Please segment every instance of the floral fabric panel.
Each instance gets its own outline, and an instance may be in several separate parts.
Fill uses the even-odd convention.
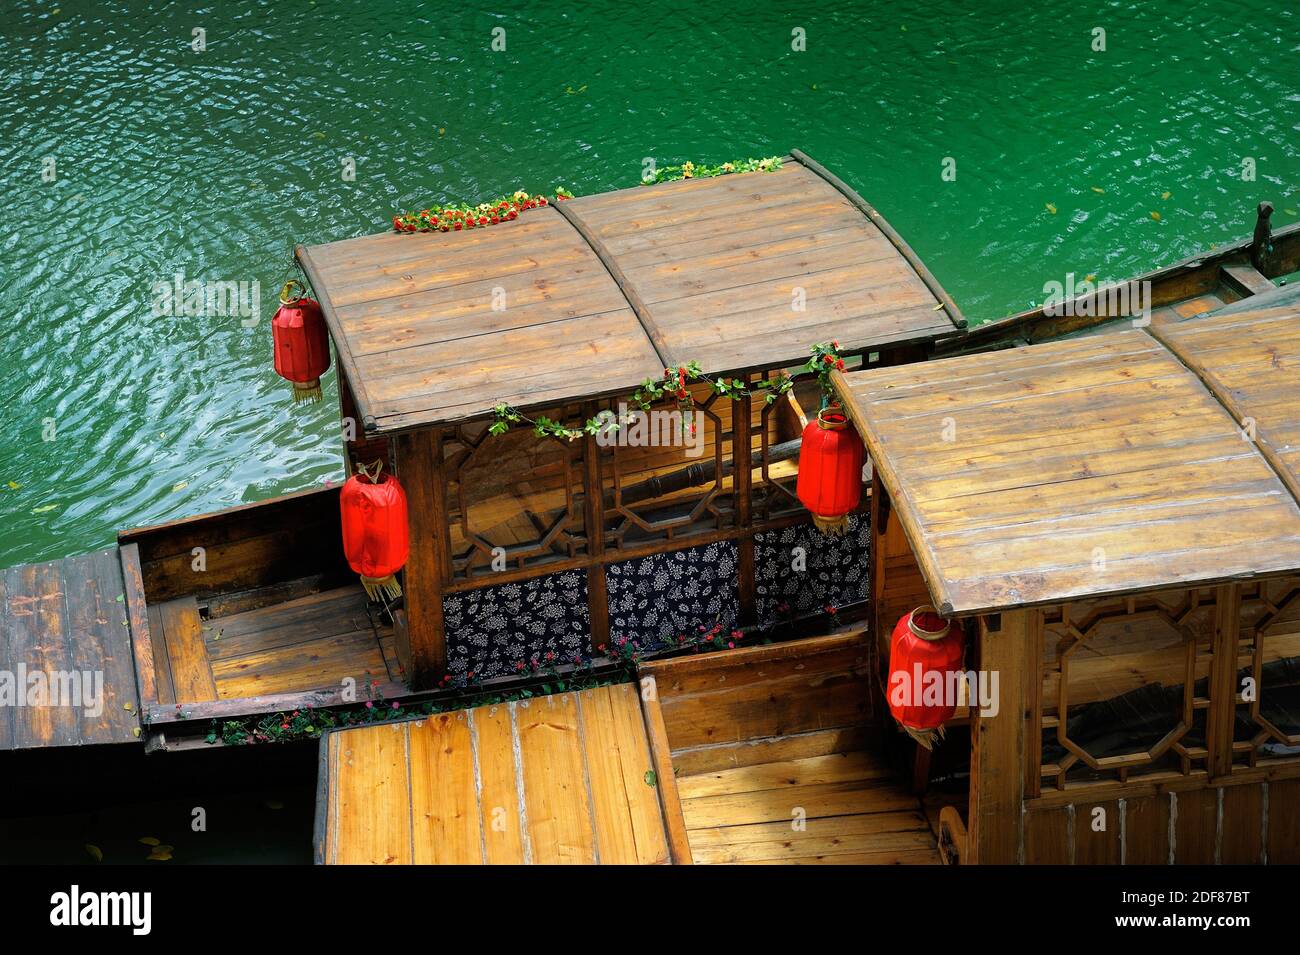
[[[867,514],[850,515],[848,532],[841,537],[823,535],[810,523],[755,535],[755,586],[758,620],[765,629],[790,616],[816,612],[828,605],[840,607],[852,602],[869,599],[870,526]],[[805,570],[797,569],[797,547],[802,549]]]
[[[548,653],[555,655],[551,663],[573,663],[576,657],[585,662],[590,658],[590,622],[585,571],[569,571],[531,580],[483,588],[445,596],[443,601],[450,673],[463,678],[473,672],[475,679],[507,675],[517,672],[517,664],[536,660],[545,667]]]
[[[725,631],[734,628],[738,616],[737,547],[734,542],[720,542],[612,564],[606,568],[611,640],[623,637],[636,642],[641,649],[652,649],[676,642],[679,635],[698,634],[701,627],[710,628],[719,622]]]

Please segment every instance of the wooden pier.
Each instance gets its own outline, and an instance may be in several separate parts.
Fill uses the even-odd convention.
[[[14,567],[0,572],[0,679],[11,680],[18,699],[0,706],[0,750],[132,742],[140,740],[139,705],[123,572],[116,547],[55,561]],[[30,695],[41,680],[48,686],[48,693],[38,698]],[[90,703],[90,696],[96,686],[102,687],[102,696]],[[66,698],[73,689],[78,699]]]

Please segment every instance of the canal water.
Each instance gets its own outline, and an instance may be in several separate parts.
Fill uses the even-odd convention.
[[[648,156],[661,165],[775,155],[798,146],[844,178],[889,217],[973,320],[989,320],[1042,301],[1044,283],[1071,273],[1118,279],[1251,232],[1257,201],[1272,199],[1278,227],[1300,219],[1300,14],[1294,0],[916,3],[635,4],[597,0],[580,4],[291,0],[205,4],[119,0],[0,0],[0,544],[0,566],[65,556],[108,544],[117,529],[250,502],[341,477],[335,376],[330,373],[323,404],[295,408],[271,367],[269,319],[294,246],[383,231],[395,212],[458,199],[477,201],[517,189],[593,193],[636,183]],[[98,840],[116,858],[141,856],[137,835],[166,839],[191,861],[215,850],[184,831],[196,795],[158,793],[62,820],[56,849],[10,813],[7,835],[28,834],[21,857],[79,855]],[[310,815],[310,765],[288,794],[226,792],[239,858],[293,856]],[[158,287],[178,282],[235,283],[246,309],[199,318],[168,314]]]
[[[341,475],[333,373],[322,405],[294,408],[271,366],[269,321],[293,246],[382,231],[394,212],[455,199],[481,200],[515,188],[591,193],[636,183],[646,156],[662,164],[777,154],[797,145],[843,177],[888,216],[973,320],[993,319],[1043,300],[1043,282],[1073,273],[1116,279],[1250,232],[1257,200],[1274,200],[1278,226],[1295,220],[1300,202],[1300,9],[1290,0],[1116,3],[1043,2],[726,4],[516,3],[499,5],[287,0],[210,4],[3,0],[0,12],[0,398],[0,567],[81,552],[110,542],[116,529],[254,501]],[[259,283],[260,313],[197,318],[159,314],[156,287],[176,280],[214,282]]]

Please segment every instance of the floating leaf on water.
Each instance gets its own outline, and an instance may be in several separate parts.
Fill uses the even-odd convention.
[[[1171,191],[1164,191],[1161,195],[1161,200],[1168,200],[1171,196]]]
[[[324,139],[326,134],[318,131],[313,134],[313,138],[320,139]]]
[[[185,489],[188,485],[188,481],[182,481],[174,484],[171,489],[173,493],[178,492]]]
[[[1156,211],[1151,211],[1150,214],[1151,218],[1156,221],[1160,221],[1161,217],[1160,213]]]
[[[1091,273],[1084,277],[1086,282],[1092,282],[1096,280],[1096,275]]]
[[[1095,193],[1099,194],[1103,194],[1106,192],[1103,188],[1095,186],[1090,186],[1091,190]]]
[[[172,858],[171,847],[166,847],[167,851],[163,851],[162,847],[151,852],[146,858],[146,861],[170,861]]]
[[[15,490],[19,489],[21,486],[18,482],[10,480],[7,484],[8,488]]]
[[[1053,204],[1049,202],[1045,204],[1046,209],[1053,215],[1057,214],[1057,207]]]
[[[98,846],[91,844],[85,844],[85,851],[97,862],[103,862],[103,855],[102,851]]]
[[[60,506],[57,504],[51,504],[31,509],[33,514],[40,514],[55,510]]]
[[[160,840],[154,837],[141,837],[138,841],[142,844],[155,847],[161,845]]]
[[[1295,216],[1299,214],[1296,209],[1287,208],[1283,211],[1288,215]]]
[[[439,135],[445,135],[445,129],[444,127],[440,127],[438,131]]]

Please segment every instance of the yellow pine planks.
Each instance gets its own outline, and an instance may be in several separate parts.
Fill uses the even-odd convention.
[[[410,798],[408,771],[408,724],[402,723],[359,728],[331,735],[328,740],[335,748],[330,784],[337,787],[334,799],[337,815],[336,824],[333,828],[333,861],[338,864],[406,864],[412,861]]]
[[[484,844],[485,861],[490,864],[524,864],[527,860],[521,823],[520,792],[511,703],[478,708],[468,712],[475,745],[480,783],[479,807]]]
[[[479,864],[483,862],[483,845],[470,724],[466,710],[436,715],[409,725],[413,861],[417,864]]]
[[[648,776],[653,763],[635,686],[626,684],[442,714],[415,721],[335,731],[326,736],[327,784],[325,795],[324,859],[333,863],[500,864],[655,864],[670,861],[656,777]]]

